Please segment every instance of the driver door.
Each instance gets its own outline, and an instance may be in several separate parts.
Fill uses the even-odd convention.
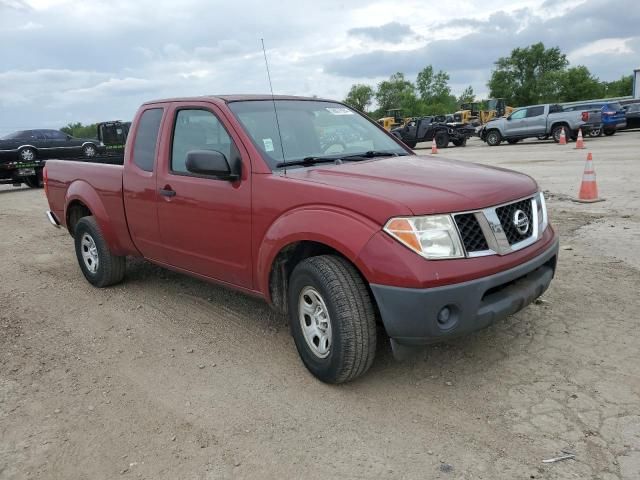
[[[160,157],[157,177],[159,226],[166,260],[170,265],[213,279],[237,286],[252,288],[251,225],[251,170],[249,158],[235,133],[225,122],[221,113],[213,104],[196,102],[188,104],[174,104],[166,117],[172,119],[165,128],[165,138],[173,138],[172,143],[163,152],[164,158]],[[229,181],[189,172],[186,167],[186,154],[194,150],[215,150],[224,154],[228,160],[239,156],[242,162],[241,180]]]
[[[506,136],[511,137],[523,136],[526,135],[527,129],[527,123],[526,119],[527,113],[528,108],[523,108],[513,112],[507,120],[505,128],[506,130]]]

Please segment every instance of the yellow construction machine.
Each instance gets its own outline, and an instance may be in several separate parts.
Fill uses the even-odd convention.
[[[386,116],[381,118],[377,120],[378,122],[385,130],[390,131],[394,128],[401,127],[405,125],[414,118],[410,117],[402,118],[402,109],[397,108],[387,110]]]
[[[504,99],[500,98],[498,99],[490,99],[479,102],[474,102],[462,104],[460,110],[454,114],[454,119],[458,122],[476,125],[483,125],[495,118],[509,115],[513,111],[513,107],[507,106]]]

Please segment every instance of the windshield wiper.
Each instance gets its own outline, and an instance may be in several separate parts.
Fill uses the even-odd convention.
[[[392,157],[403,156],[407,154],[400,154],[396,152],[370,150],[370,151],[353,154],[348,155],[339,157],[342,159],[369,158],[380,157]]]
[[[313,165],[319,163],[326,163],[335,162],[339,157],[326,157],[311,156],[298,160],[293,160],[276,163],[276,167],[279,168],[289,166],[294,166],[299,165],[306,166]]]

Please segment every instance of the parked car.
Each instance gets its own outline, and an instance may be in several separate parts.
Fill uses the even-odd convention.
[[[426,116],[414,119],[409,122],[404,126],[393,129],[391,133],[399,138],[407,145],[413,149],[419,142],[431,142],[434,138],[438,148],[446,148],[450,142],[457,146],[465,146],[467,139],[475,134],[475,129],[471,126],[460,123],[444,123],[437,117]]]
[[[27,162],[52,158],[87,157],[94,157],[98,152],[103,151],[103,146],[95,139],[86,139],[76,138],[57,130],[47,130],[40,129],[17,131],[0,138],[0,160],[5,160]]]
[[[50,210],[46,213],[52,225],[66,227],[74,239],[77,261],[87,281],[97,287],[106,287],[124,279],[126,256],[143,257],[156,264],[206,280],[213,281],[263,299],[287,316],[295,345],[306,368],[324,382],[339,383],[361,376],[374,361],[378,328],[384,328],[398,357],[414,347],[473,332],[524,308],[548,288],[556,270],[558,238],[548,221],[544,197],[535,181],[526,175],[498,168],[416,154],[372,120],[340,102],[299,97],[240,95],[155,101],[141,105],[132,125],[123,166],[67,161],[48,161],[44,171],[45,188]],[[321,130],[330,128],[360,132],[340,153],[326,153],[321,145]]]
[[[608,136],[616,134],[617,129],[622,129],[626,127],[625,110],[619,102],[598,102],[596,103],[588,103],[572,105],[566,105],[563,107],[565,111],[581,111],[591,109],[599,109],[602,113],[602,129],[593,128],[590,132],[590,136],[599,136],[603,133]]]
[[[625,128],[629,129],[640,128],[640,103],[635,103],[633,104],[629,104],[624,107],[625,110],[626,126]]]
[[[560,141],[561,132],[564,130],[566,137],[576,139],[580,128],[585,135],[593,128],[601,128],[601,113],[599,109],[568,111],[564,111],[562,107],[556,104],[544,104],[515,109],[511,114],[506,117],[496,118],[486,123],[480,132],[481,139],[491,146],[496,146],[505,140],[512,145],[525,138],[545,138],[550,135],[556,142]]]

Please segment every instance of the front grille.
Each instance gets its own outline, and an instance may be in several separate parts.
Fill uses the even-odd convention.
[[[494,209],[499,219],[504,232],[510,245],[512,245],[528,238],[533,234],[533,226],[532,203],[531,199],[527,199]],[[514,215],[520,209],[526,216],[528,220],[528,229],[523,233],[519,232],[514,222]]]
[[[489,249],[487,242],[479,224],[474,214],[472,213],[458,214],[454,217],[465,248],[468,253],[473,252],[485,251]]]

